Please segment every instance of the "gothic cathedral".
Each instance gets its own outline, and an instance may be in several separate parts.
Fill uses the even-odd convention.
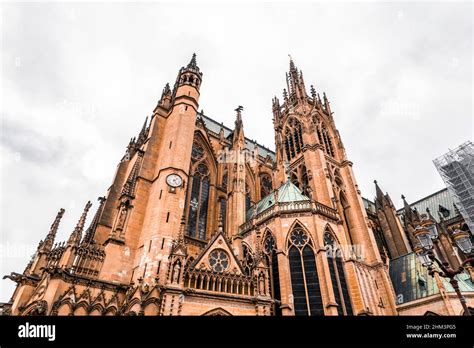
[[[302,74],[291,59],[282,100],[273,98],[273,117],[276,152],[272,151],[244,137],[243,107],[236,108],[235,129],[229,129],[198,111],[202,75],[194,54],[188,65],[180,69],[173,89],[167,84],[149,122],[146,120],[138,136],[130,141],[105,197],[100,197],[97,210],[89,225],[85,226],[90,201],[67,241],[55,243],[55,237],[64,209],[60,210],[47,235],[23,273],[13,273],[8,277],[18,283],[12,298],[11,315],[205,315],[397,315],[394,291],[373,227],[367,213],[326,95],[321,98],[312,85],[308,94]],[[410,249],[409,241],[398,233],[401,229],[393,207],[384,204],[386,225],[394,224],[394,235],[387,247],[390,252],[403,254]]]

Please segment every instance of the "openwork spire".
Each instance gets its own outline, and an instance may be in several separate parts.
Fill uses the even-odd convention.
[[[78,245],[81,240],[82,234],[87,216],[87,214],[89,210],[92,205],[90,201],[88,201],[80,218],[74,230],[70,236],[68,242],[68,244]]]

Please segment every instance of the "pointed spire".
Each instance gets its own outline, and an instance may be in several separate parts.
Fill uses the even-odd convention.
[[[404,207],[405,222],[410,223],[414,222],[415,218],[415,216],[414,212],[411,208],[411,207],[406,200],[406,198],[402,193],[401,197],[403,201]],[[416,212],[416,207],[415,210]]]
[[[93,219],[90,225],[86,231],[84,238],[82,242],[82,243],[86,244],[90,244],[94,242],[94,236],[101,216],[106,198],[104,197],[100,197],[98,198],[99,204],[99,206]]]
[[[137,158],[125,184],[122,190],[122,195],[127,195],[131,197],[133,197],[135,193],[136,180],[137,180],[143,155],[143,151],[139,150]]]
[[[288,55],[290,59],[289,64],[290,68],[289,72],[290,70],[290,74],[292,72],[297,72],[297,70],[293,60],[290,54],[288,54]]]
[[[383,193],[378,184],[377,180],[374,180],[374,183],[376,187],[376,199],[381,206],[383,206],[383,205],[385,198]]]
[[[87,214],[89,210],[92,205],[90,201],[88,201],[80,218],[74,230],[70,236],[68,242],[68,244],[78,245],[81,239],[85,223],[87,216]]]
[[[147,137],[148,133],[147,129],[148,119],[148,115],[145,120],[141,130],[138,136],[137,141],[137,147],[141,147],[145,141]]]
[[[42,251],[43,250],[48,251],[52,249],[59,225],[60,222],[64,214],[65,210],[65,209],[61,208],[57,214],[54,221],[51,226],[50,230],[41,246]]]
[[[187,68],[196,69],[198,69],[197,65],[196,54],[197,53],[193,53],[192,57],[188,65],[187,64]]]

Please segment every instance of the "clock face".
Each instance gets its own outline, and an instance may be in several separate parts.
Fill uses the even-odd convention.
[[[166,181],[169,186],[173,187],[177,187],[181,186],[182,182],[182,178],[179,175],[175,174],[170,174],[169,176],[168,174]]]

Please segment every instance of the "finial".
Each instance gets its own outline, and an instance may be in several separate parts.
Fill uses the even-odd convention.
[[[243,108],[244,107],[239,105],[234,111],[236,111],[238,115],[240,115],[243,109]]]
[[[296,71],[296,68],[292,58],[290,54],[288,54],[288,55],[290,59],[290,72],[292,71]]]
[[[401,197],[404,201],[406,197],[402,194]]]
[[[187,67],[190,68],[197,68],[196,53],[193,53],[191,60]]]
[[[377,184],[377,180],[375,180],[373,181],[376,186]]]

